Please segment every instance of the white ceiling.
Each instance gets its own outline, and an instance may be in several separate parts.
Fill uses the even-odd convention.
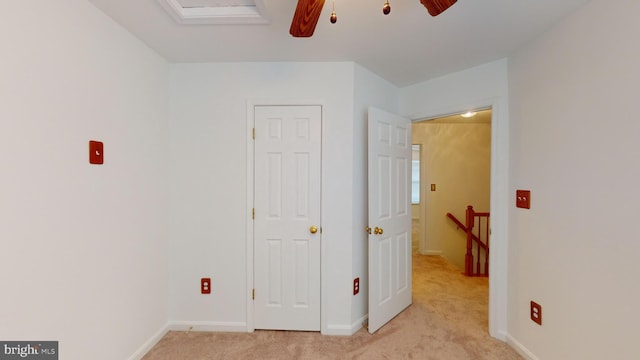
[[[263,0],[270,24],[180,25],[165,11],[158,0],[88,0],[171,62],[336,61],[354,61],[398,86],[405,86],[509,56],[514,51],[590,0],[460,0],[438,17],[431,17],[419,0],[390,0],[391,14],[385,17],[381,11],[384,0],[335,0],[335,10],[339,19],[335,25],[328,22],[333,1],[327,0],[312,38],[293,38],[288,31],[296,4],[296,0]]]

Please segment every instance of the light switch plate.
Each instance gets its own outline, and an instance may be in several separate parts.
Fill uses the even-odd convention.
[[[103,164],[104,160],[103,146],[103,142],[91,140],[90,142],[89,140],[89,163],[92,164]]]

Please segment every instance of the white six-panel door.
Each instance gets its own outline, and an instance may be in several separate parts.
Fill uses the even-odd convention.
[[[411,304],[412,300],[411,215],[410,193],[411,189],[411,124],[409,120],[374,108],[369,108],[368,123],[369,225],[371,231],[369,238],[369,332],[373,333]]]
[[[254,225],[254,321],[256,329],[270,329],[320,331],[320,248],[321,232],[320,228],[321,172],[321,106],[255,106],[254,201],[255,206]]]

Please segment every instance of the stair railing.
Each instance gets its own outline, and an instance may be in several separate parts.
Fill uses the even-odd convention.
[[[447,212],[447,216],[456,224],[458,228],[464,230],[467,236],[465,259],[465,275],[470,276],[488,276],[489,272],[489,258],[490,212],[476,212],[470,204],[466,209],[465,220],[466,224],[462,224],[453,214]],[[475,262],[474,264],[473,244],[476,244],[475,249],[476,251]],[[481,256],[484,251],[484,257]]]

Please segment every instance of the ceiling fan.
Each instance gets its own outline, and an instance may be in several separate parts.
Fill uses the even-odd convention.
[[[314,31],[323,7],[325,0],[298,0],[295,12],[292,21],[290,29],[290,34],[294,37],[311,37]],[[432,16],[436,16],[443,12],[458,0],[419,0],[427,9]],[[386,0],[383,7],[383,14],[388,14],[390,10],[389,2]],[[336,18],[335,12],[332,12],[330,21],[335,24]]]

